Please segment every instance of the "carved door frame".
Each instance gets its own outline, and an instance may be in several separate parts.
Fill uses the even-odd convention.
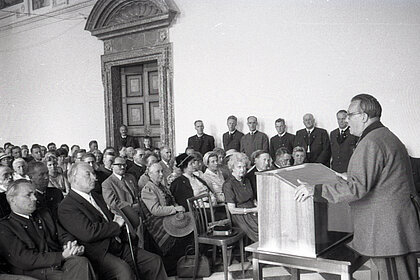
[[[118,141],[119,129],[123,121],[120,76],[120,68],[124,66],[146,63],[152,61],[156,61],[158,65],[158,76],[159,102],[161,114],[160,123],[160,139],[162,144],[169,145],[173,151],[175,138],[174,131],[173,84],[172,45],[169,41],[169,28],[178,12],[177,8],[173,0],[98,0],[94,6],[86,23],[85,30],[91,31],[91,34],[104,42],[104,53],[101,57],[102,71],[102,77],[105,93],[104,97],[105,109],[106,141],[108,146],[116,146]]]
[[[101,57],[102,63],[102,77],[105,90],[105,104],[106,132],[107,144],[113,146],[117,144],[114,135],[119,135],[119,128],[122,124],[122,108],[121,91],[119,79],[120,76],[119,67],[134,64],[140,64],[152,61],[157,61],[158,67],[159,104],[161,113],[160,128],[160,133],[161,143],[174,147],[174,118],[172,86],[172,64],[171,60],[172,56],[172,44],[165,44],[152,49],[147,48],[129,52],[104,55]]]

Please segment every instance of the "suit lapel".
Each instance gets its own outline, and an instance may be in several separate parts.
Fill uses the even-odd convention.
[[[90,214],[94,217],[100,217],[101,219],[105,221],[101,213],[91,204],[82,197],[75,192],[71,190],[70,191],[69,196],[70,196],[75,200],[84,206],[85,209],[89,211]],[[97,197],[95,192],[93,192],[91,193],[95,200],[95,201],[107,217],[109,217],[108,216],[104,210],[104,209],[99,198]],[[106,210],[108,211],[108,210],[105,205]],[[112,218],[109,220],[112,221]]]

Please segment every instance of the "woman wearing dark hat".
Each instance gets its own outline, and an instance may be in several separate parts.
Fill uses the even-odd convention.
[[[234,153],[230,158],[228,165],[233,174],[223,183],[223,190],[228,208],[231,214],[233,224],[240,227],[252,241],[257,242],[258,240],[258,222],[256,202],[250,181],[244,177],[246,173],[249,160],[247,156],[243,153]]]
[[[193,242],[193,223],[192,218],[189,213],[185,213],[185,208],[177,204],[169,189],[161,183],[163,179],[163,173],[162,166],[158,163],[154,163],[149,168],[149,175],[150,179],[141,191],[141,197],[142,201],[141,206],[146,219],[144,222],[148,231],[158,247],[156,251],[162,258],[168,275],[173,275],[176,271],[176,264],[179,258],[185,254],[185,247]]]
[[[210,193],[212,203],[216,204],[216,198],[207,184],[204,180],[193,174],[194,171],[196,171],[195,164],[195,158],[191,156],[184,153],[176,157],[176,167],[180,168],[183,174],[174,180],[171,184],[170,189],[177,203],[182,206],[188,211],[187,199],[192,197],[197,196],[208,193]]]

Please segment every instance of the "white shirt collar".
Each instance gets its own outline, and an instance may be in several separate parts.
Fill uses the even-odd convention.
[[[253,131],[250,131],[250,134],[253,135],[257,133],[257,130]]]
[[[312,133],[315,127],[311,128],[313,129],[306,129],[307,132]]]
[[[0,193],[6,192],[7,190],[4,185],[1,184],[0,187]]]
[[[14,212],[13,213],[24,218],[28,219],[28,220],[31,218],[29,217],[31,216],[22,214]]]
[[[231,135],[235,133],[236,132],[236,128],[234,131],[229,131],[230,136]]]
[[[339,128],[340,132],[340,133],[346,131],[347,130],[349,126],[347,126],[343,129]]]
[[[201,138],[204,134],[204,133],[201,135],[196,134],[197,136],[197,137]]]
[[[84,192],[78,190],[74,188],[71,189],[83,198],[90,203],[90,199],[89,198],[90,196],[91,195]]]
[[[282,137],[286,134],[286,130],[284,133],[280,134],[277,134],[281,137]]]
[[[122,176],[115,173],[112,174],[115,176],[120,180],[122,180]]]

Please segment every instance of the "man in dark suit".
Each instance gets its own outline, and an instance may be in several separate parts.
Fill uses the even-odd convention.
[[[42,162],[32,162],[28,164],[28,175],[32,182],[35,186],[36,190],[35,194],[37,198],[36,205],[37,203],[37,209],[46,208],[50,211],[52,216],[57,220],[57,214],[58,204],[62,201],[64,197],[62,191],[56,188],[48,188],[49,178],[49,174],[47,166]]]
[[[287,132],[286,131],[286,127],[285,120],[281,118],[280,118],[275,121],[275,127],[277,131],[278,134],[274,136],[270,139],[270,155],[274,161],[275,159],[276,161],[276,151],[280,148],[284,147],[288,150],[289,154],[291,154],[293,150],[293,146],[295,137],[294,135]]]
[[[202,120],[196,120],[194,123],[197,134],[188,138],[188,142],[187,146],[190,147],[194,148],[195,151],[199,152],[203,155],[209,151],[213,150],[215,146],[215,141],[213,136],[208,135],[203,132],[204,130],[204,125]]]
[[[95,184],[95,176],[91,167],[85,163],[76,163],[69,172],[69,178],[72,188],[69,193],[60,205],[58,213],[60,222],[66,230],[78,239],[80,243],[85,246],[85,254],[89,259],[97,270],[101,279],[135,279],[133,273],[134,266],[137,267],[143,279],[158,280],[166,280],[167,276],[160,257],[156,255],[139,248],[133,248],[136,261],[131,258],[129,245],[122,240],[120,235],[124,220],[119,216],[112,213],[107,207],[105,202],[101,196],[93,192],[91,192]]]
[[[10,214],[10,207],[7,201],[6,196],[6,192],[8,187],[13,181],[13,171],[11,168],[4,166],[0,166],[0,219]]]
[[[95,275],[92,267],[88,259],[80,256],[84,253],[84,247],[78,245],[76,240],[64,231],[54,220],[47,209],[42,209],[36,210],[36,194],[35,186],[31,182],[24,179],[19,179],[10,185],[7,195],[7,199],[13,212],[6,218],[0,221],[0,253],[5,260],[10,264],[12,273],[26,275],[34,277],[38,279],[95,279]]]
[[[119,129],[120,135],[116,144],[117,144],[117,148],[118,152],[123,147],[130,147],[137,148],[139,147],[137,139],[136,139],[132,136],[128,135],[128,129],[126,125],[121,125]]]
[[[327,130],[321,128],[315,127],[315,120],[312,114],[309,113],[304,115],[303,122],[306,128],[297,131],[294,143],[294,147],[298,146],[303,147],[306,151],[306,158],[307,162],[314,163],[321,163],[328,167],[330,166],[330,161],[331,151],[330,142]]]
[[[100,185],[101,186],[104,181],[112,174],[112,164],[115,158],[115,157],[114,153],[110,152],[105,152],[103,158],[103,165],[100,166],[96,171],[97,178],[98,182]]]
[[[158,163],[161,165],[163,173],[163,178],[161,183],[165,186],[168,187],[168,177],[172,174],[173,170],[173,165],[172,152],[170,147],[165,145],[160,148],[161,154],[161,161]]]
[[[245,176],[245,178],[249,179],[251,186],[253,190],[254,196],[257,200],[257,181],[255,172],[260,172],[268,170],[270,167],[271,159],[269,153],[266,151],[260,150],[256,150],[258,151],[253,152],[251,156],[251,164],[253,164],[254,165],[250,168]]]
[[[257,129],[258,122],[256,116],[249,116],[247,119],[247,124],[249,128],[250,132],[242,137],[240,143],[240,151],[246,154],[251,159],[251,155],[254,151],[261,150],[266,151],[268,154],[269,150],[269,140],[266,134],[259,131]]]
[[[136,148],[135,151],[133,158],[133,165],[129,168],[127,168],[127,173],[132,174],[136,179],[136,183],[144,173],[146,169],[143,159],[145,155],[145,150],[142,148]]]
[[[336,115],[338,124],[339,127],[330,133],[331,149],[332,158],[331,163],[331,168],[335,171],[341,173],[347,172],[348,164],[354,149],[355,149],[358,138],[350,133],[350,129],[346,120],[347,118],[347,110],[339,110]]]
[[[244,134],[236,129],[237,124],[237,120],[236,116],[231,115],[233,116],[229,116],[227,120],[228,132],[224,133],[222,137],[223,145],[225,151],[227,151],[233,149],[239,152],[240,150],[240,141]]]

